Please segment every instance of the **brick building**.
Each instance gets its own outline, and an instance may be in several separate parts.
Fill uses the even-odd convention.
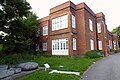
[[[107,30],[107,26],[105,20],[105,16],[102,12],[95,14],[85,3],[81,3],[76,5],[70,1],[69,1],[62,4],[50,9],[50,15],[41,19],[40,20],[40,30],[41,34],[40,39],[38,43],[38,46],[49,54],[54,55],[84,55],[87,51],[92,50],[101,50],[107,54],[110,49],[119,49],[117,35],[113,35]]]

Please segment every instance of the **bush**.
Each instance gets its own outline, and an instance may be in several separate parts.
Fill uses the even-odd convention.
[[[102,56],[103,54],[101,51],[97,50],[90,50],[92,51],[88,51],[85,56],[88,58],[98,58]]]
[[[0,47],[0,53],[1,53],[3,48],[1,44]]]
[[[1,44],[0,46],[0,51],[1,51],[3,47],[2,46]]]
[[[113,53],[119,53],[120,51],[120,50],[116,50],[113,49],[109,50]]]
[[[0,53],[3,53],[6,49],[6,47],[4,45],[0,44]]]

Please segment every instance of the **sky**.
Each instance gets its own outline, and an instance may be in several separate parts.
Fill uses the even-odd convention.
[[[120,24],[120,9],[119,11],[120,5],[120,0],[27,0],[27,2],[29,2],[32,8],[32,11],[37,14],[37,17],[38,15],[39,19],[45,17],[49,15],[49,10],[54,7],[68,1],[72,1],[74,4],[78,4],[84,2],[86,3],[91,10],[95,13],[103,12],[105,15],[106,21],[107,27],[108,25],[108,30],[111,31],[115,28],[119,26]]]

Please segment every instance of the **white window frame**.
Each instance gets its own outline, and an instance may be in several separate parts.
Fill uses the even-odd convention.
[[[76,26],[75,16],[73,14],[72,16],[72,28],[75,28]]]
[[[94,40],[92,38],[90,41],[90,50],[94,50]]]
[[[98,46],[99,50],[102,50],[102,41],[99,40],[98,42]]]
[[[58,30],[66,28],[68,28],[68,15],[66,15],[52,19],[52,31]]]
[[[42,44],[43,51],[47,51],[47,42],[45,42],[43,43]]]
[[[100,33],[101,33],[101,24],[99,23],[97,23],[97,32]]]
[[[111,49],[113,49],[112,39],[110,45],[111,43]]]
[[[52,40],[52,55],[69,55],[68,52],[68,39],[66,38],[61,38],[63,39],[58,39]]]
[[[52,40],[52,50],[68,50],[68,39],[66,38],[62,38],[64,39],[60,39]]]
[[[113,41],[114,49],[115,51],[117,49],[117,45],[115,44],[117,44],[115,40]]]
[[[73,38],[73,50],[76,50],[76,38]]]
[[[111,40],[109,40],[109,48],[112,49]]]
[[[43,29],[43,36],[48,35],[48,26],[44,26]]]
[[[90,18],[89,20],[89,25],[90,31],[93,31],[93,22]]]

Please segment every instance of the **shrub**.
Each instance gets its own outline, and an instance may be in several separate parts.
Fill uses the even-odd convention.
[[[6,47],[4,45],[0,44],[0,53],[4,53],[6,49]]]
[[[3,45],[1,43],[0,45],[0,52],[3,52],[5,49]]]
[[[90,50],[92,51],[88,51],[85,56],[88,58],[98,58],[102,56],[103,54],[101,51],[97,50]]]
[[[116,50],[113,49],[109,50],[113,53],[119,53],[120,51],[120,50]]]
[[[0,51],[1,51],[3,47],[2,46],[1,44],[0,46]]]

